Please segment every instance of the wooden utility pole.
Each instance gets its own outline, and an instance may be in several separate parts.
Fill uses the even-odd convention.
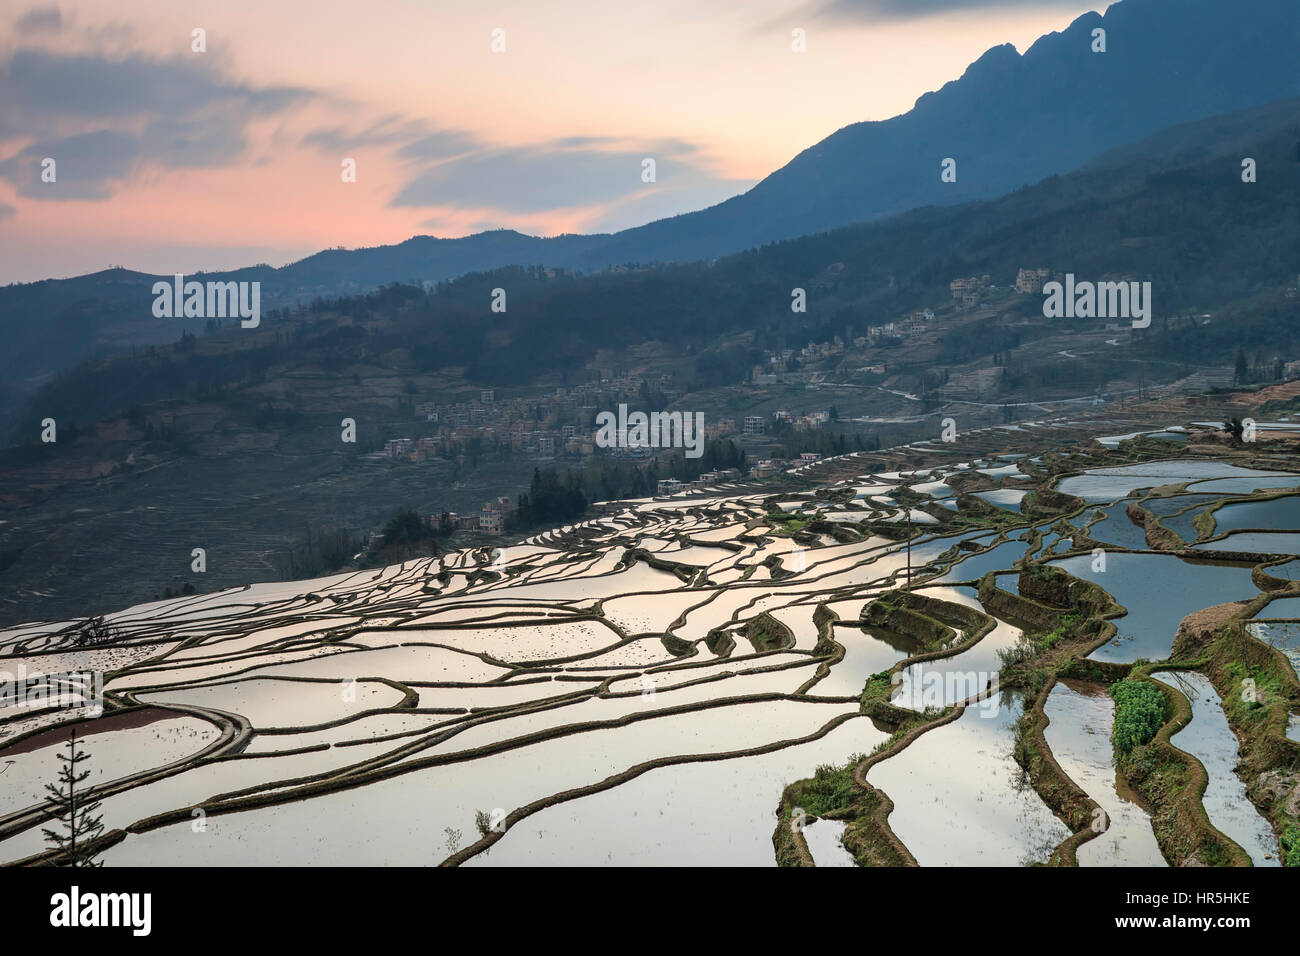
[[[911,508],[910,504],[905,504],[905,508],[907,516],[907,537],[906,541],[907,561],[907,585],[910,590],[911,576],[911,542],[912,530],[910,512],[911,514]]]

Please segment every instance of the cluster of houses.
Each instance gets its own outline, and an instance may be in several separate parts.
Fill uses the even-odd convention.
[[[814,453],[802,453],[797,460],[790,461],[775,458],[759,460],[750,469],[750,478],[763,478],[773,476],[782,473],[794,465],[809,464],[819,460],[820,456]]]
[[[501,496],[495,499],[486,501],[480,511],[463,514],[452,512],[447,513],[446,518],[453,528],[459,531],[472,531],[489,535],[500,535],[504,532],[505,520],[516,510],[509,496]],[[436,520],[443,516],[436,516]]]
[[[384,445],[383,453],[386,457],[396,460],[423,460],[427,458],[438,456],[447,449],[447,442],[443,435],[419,438],[402,438],[387,440]]]
[[[845,351],[845,342],[841,337],[835,336],[831,341],[817,343],[811,342],[802,348],[799,353],[801,361],[813,361],[825,359],[841,354]]]
[[[384,442],[383,455],[393,460],[420,461],[435,457],[450,458],[475,446],[486,452],[508,448],[543,461],[563,456],[586,457],[596,453],[595,424],[599,412],[632,401],[648,387],[669,402],[680,393],[670,388],[671,376],[652,379],[623,375],[600,379],[600,383],[556,388],[552,397],[498,400],[494,389],[482,389],[478,401],[447,404],[424,402],[414,404],[415,415],[429,425],[434,434],[420,438],[397,437]],[[720,419],[704,426],[704,438],[712,439],[737,433],[735,419]],[[644,458],[652,454],[652,449],[628,445],[609,450],[616,457]]]
[[[807,360],[826,359],[845,352],[846,340],[836,337],[830,343],[810,343],[797,352],[793,350],[767,351],[765,363],[754,366],[751,377],[755,385],[779,384],[785,381],[784,374],[792,358]],[[852,346],[859,349],[869,347],[881,338],[905,338],[922,334],[936,318],[935,312],[927,308],[918,310],[891,322],[868,326],[865,336],[851,338]],[[971,309],[977,307],[983,292],[998,289],[992,282],[991,273],[952,278],[949,283],[950,296],[957,309]],[[1043,285],[1053,277],[1051,270],[1043,268],[1022,269],[1018,272],[1015,287],[1019,293],[1041,293]]]
[[[736,468],[728,468],[703,473],[696,479],[684,482],[674,478],[658,479],[656,492],[657,496],[668,496],[677,494],[684,491],[701,491],[723,482],[739,480],[743,477],[741,471]]]
[[[1044,284],[1052,278],[1051,270],[1046,268],[1019,268],[1015,284],[1015,291],[1022,294],[1036,294],[1042,292]]]
[[[435,456],[451,457],[475,440],[497,447],[505,446],[542,460],[562,455],[583,456],[595,454],[593,427],[598,412],[651,388],[670,401],[680,393],[672,388],[671,375],[650,379],[612,372],[598,382],[558,388],[548,397],[498,399],[494,389],[482,389],[477,401],[449,403],[420,402],[413,405],[416,417],[431,426],[435,434],[427,439],[396,438],[385,443],[384,454],[395,459],[418,460]]]
[[[771,416],[776,422],[790,425],[799,430],[810,430],[822,427],[830,421],[830,412],[826,410],[801,415],[797,415],[785,410],[778,410]],[[768,431],[768,419],[763,416],[746,416],[743,420],[742,434],[746,436],[761,436]]]
[[[743,476],[741,470],[736,468],[728,468],[703,473],[694,481],[681,481],[675,478],[658,479],[656,493],[659,496],[669,496],[684,492],[703,491],[720,483],[740,480]],[[804,452],[797,459],[791,460],[774,458],[758,460],[749,470],[748,477],[756,479],[770,477],[784,472],[793,466],[810,464],[819,461],[821,456],[815,453]]]
[[[935,319],[935,313],[929,309],[923,309],[911,313],[904,318],[897,321],[869,327],[863,344],[868,345],[881,338],[892,338],[909,337],[922,334]]]
[[[819,428],[830,422],[830,413],[827,409],[803,415],[794,415],[787,411],[779,410],[772,416],[778,421],[792,426],[798,430],[810,430]]]
[[[594,453],[591,430],[580,432],[576,426],[566,425],[555,431],[540,429],[527,430],[519,428],[506,439],[496,435],[490,426],[478,431],[478,436],[491,441],[507,441],[512,448],[540,459],[554,459],[560,451],[576,455]],[[450,457],[464,450],[471,435],[457,434],[453,435],[439,434],[431,437],[415,438],[399,438],[387,440],[382,448],[384,456],[393,460],[420,461],[437,457]]]
[[[463,514],[448,512],[429,514],[423,522],[436,533],[447,530],[458,531],[468,531],[497,536],[504,533],[506,519],[516,510],[509,496],[502,496],[485,502],[480,511]],[[371,532],[368,539],[368,546],[372,551],[384,546],[385,536],[382,532]]]
[[[987,288],[991,288],[991,274],[954,278],[949,284],[951,297],[959,309],[966,309],[974,308],[978,303],[981,292]]]

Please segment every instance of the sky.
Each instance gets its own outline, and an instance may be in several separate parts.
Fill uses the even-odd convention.
[[[843,125],[905,113],[919,96],[956,78],[988,48],[1010,41],[1021,53],[1037,38],[1107,4],[1070,0],[592,0],[212,0],[68,0],[58,3],[0,0],[0,283],[66,277],[118,266],[161,274],[291,262],[324,248],[375,246],[425,234],[451,238],[498,227],[536,235],[611,231],[715,204],[746,189]],[[644,182],[645,159],[654,159],[654,182]],[[355,163],[355,181],[344,181],[346,160]]]

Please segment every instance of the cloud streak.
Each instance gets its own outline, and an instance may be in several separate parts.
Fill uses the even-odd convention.
[[[910,21],[945,14],[975,11],[991,11],[1019,7],[1077,9],[1078,0],[829,0],[809,7],[814,18],[849,23],[877,23]]]
[[[677,140],[665,140],[648,145],[644,151],[632,151],[627,145],[595,137],[574,137],[531,146],[481,149],[419,170],[391,201],[391,206],[439,207],[457,209],[492,209],[502,213],[533,214],[569,209],[602,206],[640,199],[657,192],[706,191],[714,195],[739,185],[713,174],[693,144]],[[656,181],[648,184],[642,180],[643,161],[648,158],[655,160]]]
[[[198,60],[158,60],[137,55],[114,59],[88,54],[65,54],[36,49],[18,49],[0,67],[0,137],[27,139],[28,145],[0,161],[0,177],[13,184],[21,196],[36,199],[106,200],[126,181],[147,168],[168,169],[212,168],[235,163],[246,149],[249,125],[256,120],[286,113],[319,97],[312,90],[283,86],[258,87],[229,80]],[[46,156],[56,160],[57,178],[53,184],[40,181],[41,161]]]
[[[38,34],[58,33],[62,28],[63,23],[60,9],[56,6],[32,8],[21,16],[15,23],[15,31],[20,35],[28,36]]]

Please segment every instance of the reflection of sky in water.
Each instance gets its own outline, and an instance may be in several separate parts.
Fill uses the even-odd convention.
[[[847,825],[844,821],[821,819],[804,827],[803,834],[816,867],[852,867],[857,865],[852,856],[842,845],[841,838]]]
[[[1081,866],[1167,866],[1156,841],[1149,816],[1127,793],[1121,794],[1117,787],[1119,779],[1112,763],[1113,748],[1110,739],[1115,705],[1104,687],[1093,685],[1069,685],[1058,682],[1051,692],[1044,709],[1050,721],[1043,734],[1053,755],[1065,773],[1099,804],[1109,819],[1107,831],[1078,847],[1077,855]]]
[[[1126,662],[1138,659],[1161,660],[1168,658],[1177,628],[1183,617],[1197,610],[1230,601],[1254,597],[1258,592],[1251,580],[1249,567],[1191,564],[1171,555],[1106,553],[1105,571],[1094,571],[1092,554],[1081,555],[1051,562],[1074,576],[1094,582],[1108,591],[1129,613],[1115,621],[1121,641],[1117,647],[1113,640],[1092,654],[1093,659]]]
[[[1300,496],[1292,495],[1260,502],[1245,502],[1225,505],[1214,512],[1217,533],[1249,528],[1254,529],[1280,530],[1285,529],[1300,530]]]
[[[899,545],[880,540],[809,550],[801,577],[718,592],[688,589],[673,574],[638,563],[612,574],[623,549],[605,547],[616,534],[729,582],[749,565],[795,546],[788,538],[736,552],[708,546],[742,532],[747,518],[761,519],[763,501],[751,499],[750,512],[691,515],[650,501],[632,517],[601,523],[600,549],[573,562],[554,531],[538,535],[562,550],[514,545],[506,549],[512,578],[472,584],[465,573],[477,566],[467,553],[448,555],[445,566],[457,572],[439,593],[426,586],[440,565],[433,561],[209,596],[128,612],[160,638],[173,632],[202,637],[209,625],[246,637],[310,611],[329,614],[298,633],[266,634],[262,641],[297,640],[301,649],[239,647],[260,675],[321,677],[324,682],[214,681],[231,667],[218,645],[195,644],[150,677],[161,682],[203,678],[199,686],[152,692],[151,699],[184,699],[241,712],[256,724],[297,728],[283,743],[325,746],[299,755],[217,762],[109,799],[113,827],[222,792],[345,767],[420,740],[432,715],[382,714],[327,730],[304,725],[394,703],[400,690],[363,679],[352,701],[340,697],[336,682],[356,669],[400,680],[455,678],[468,687],[420,688],[421,707],[515,706],[587,687],[582,681],[524,683],[519,672],[489,691],[483,684],[506,671],[475,656],[481,650],[502,661],[553,661],[548,671],[597,679],[619,666],[615,690],[639,687],[635,675],[648,659],[666,665],[656,707],[746,693],[792,692],[813,670],[748,674],[675,690],[671,668],[689,665],[681,680],[748,666],[700,655],[677,662],[656,635],[695,603],[678,636],[697,641],[713,626],[768,610],[793,627],[801,647],[810,648],[817,636],[810,617],[819,591],[876,581],[907,561]],[[766,746],[817,731],[832,717],[857,713],[857,704],[766,701],[652,719],[550,740],[329,795],[219,818],[201,845],[190,840],[187,822],[130,837],[110,852],[110,862],[245,863],[437,863],[447,826],[473,840],[473,810],[500,806],[508,810],[656,757]],[[608,791],[549,808],[521,822],[478,863],[772,864],[772,806],[783,785],[872,748],[887,734],[856,716],[820,740],[751,757],[659,768]],[[896,800],[891,825],[922,863],[1012,865],[1044,860],[1067,834],[1010,757],[1020,700],[1009,693],[992,712],[977,706],[871,771],[873,780]],[[1255,594],[1247,569],[1172,564],[1176,558],[1111,554],[1106,576],[1091,575],[1089,554],[1072,573],[1096,579],[1130,609],[1119,628],[1135,638],[1114,651],[1119,656],[1163,657],[1183,614],[1210,604]],[[1125,812],[1106,762],[1109,700],[1052,698],[1056,742],[1095,797],[1114,803],[1113,820]],[[613,718],[642,706],[639,696],[575,702],[476,724],[425,752],[462,750],[583,719]],[[811,692],[854,698],[868,677],[907,655],[907,650],[852,627],[835,631],[846,655]],[[943,676],[997,671],[997,650],[1012,645],[1020,632],[1002,621],[991,634],[955,658],[926,662],[924,669]],[[1216,463],[1181,463],[1087,476],[1129,488],[1180,480],[1141,472],[1175,467],[1187,477],[1259,481],[1259,475]],[[1027,546],[1021,529],[987,555],[962,552],[944,580],[968,580],[1012,568]],[[598,599],[629,630],[655,636],[617,648],[618,635],[588,621],[544,625],[533,617],[570,614]],[[806,835],[820,865],[850,865],[836,822],[822,821]],[[1117,824],[1110,842],[1094,841],[1095,862],[1141,859],[1147,847]],[[326,655],[327,629],[343,624],[388,625],[420,623],[402,630],[363,630],[351,638],[369,650]],[[1119,503],[1093,534],[1114,544],[1144,545]],[[927,530],[911,555],[917,568],[958,541]],[[929,586],[922,593],[977,606],[972,590]],[[978,496],[1015,510],[1024,492],[1007,488]],[[1005,458],[978,463],[991,475],[1013,474]],[[934,470],[921,490],[951,495]],[[864,477],[860,490],[878,495],[892,486]],[[868,597],[837,602],[852,618]],[[825,509],[787,495],[783,507]],[[419,803],[419,820],[392,810]],[[966,533],[967,540],[993,541],[997,532]],[[378,732],[410,734],[395,742],[375,740]],[[351,735],[365,742],[355,748],[333,746]],[[902,518],[898,501],[874,502]],[[1015,573],[999,578],[1003,587],[1016,591]],[[514,619],[519,627],[501,628],[495,615]],[[1125,557],[1166,562],[1139,567]]]
[[[902,751],[870,769],[867,780],[890,796],[896,807],[887,820],[890,827],[923,866],[1014,866],[1043,861],[1071,832],[1042,802],[1011,755],[1015,723],[1021,712],[1022,700],[1008,692],[993,718],[977,707],[969,707],[958,720],[927,732]]]
[[[1286,622],[1261,621],[1249,623],[1248,627],[1253,636],[1276,648],[1284,654],[1300,677],[1300,623]],[[1300,612],[1300,599],[1293,599],[1271,602],[1262,612],[1269,617],[1287,616],[1282,612],[1289,611],[1295,613]],[[1291,601],[1296,603],[1290,606],[1279,607],[1279,605],[1288,605]]]
[[[985,492],[976,492],[974,496],[1005,510],[1016,512],[1020,511],[1021,502],[1027,492],[1023,490],[1013,489],[999,489]]]
[[[1125,500],[1108,506],[1102,510],[1106,517],[1092,525],[1088,531],[1089,535],[1100,542],[1134,550],[1145,550],[1149,547],[1146,541],[1145,530],[1132,522],[1127,515],[1129,501]],[[1089,509],[1084,515],[1090,519],[1095,509]]]
[[[954,581],[977,580],[990,570],[1010,569],[1025,552],[1027,544],[1023,541],[1011,540],[1003,543],[986,552],[969,554],[939,580],[946,581]]]
[[[1089,503],[1117,500],[1134,490],[1187,481],[1221,480],[1191,485],[1189,490],[1195,492],[1237,493],[1237,486],[1249,491],[1257,487],[1288,487],[1296,482],[1297,476],[1289,473],[1257,471],[1217,461],[1195,461],[1177,460],[1095,469],[1062,480],[1056,487],[1058,491],[1079,496]]]
[[[1238,741],[1226,719],[1217,693],[1207,677],[1197,672],[1156,672],[1153,677],[1180,690],[1191,702],[1193,716],[1189,724],[1170,737],[1173,745],[1197,758],[1204,765],[1209,779],[1201,801],[1212,824],[1246,851],[1256,866],[1278,866],[1278,844],[1271,827],[1248,798],[1244,784],[1234,771],[1238,758]]]
[[[1204,542],[1196,546],[1199,550],[1289,554],[1300,554],[1300,533],[1282,532],[1248,532],[1235,532],[1222,540]]]

